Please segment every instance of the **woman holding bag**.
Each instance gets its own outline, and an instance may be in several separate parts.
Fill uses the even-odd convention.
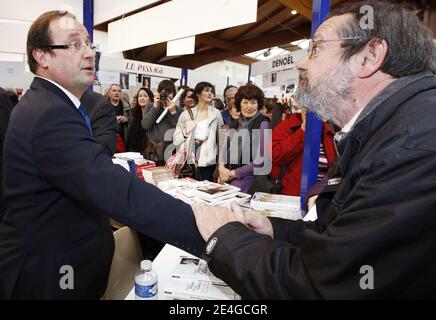
[[[269,129],[269,125],[270,119],[262,114],[259,110],[264,106],[264,93],[260,88],[252,84],[247,84],[239,88],[235,96],[235,106],[240,115],[238,122],[233,122],[227,135],[222,149],[220,153],[220,158],[218,170],[221,183],[227,183],[240,188],[242,192],[249,193],[254,180],[257,169],[262,172],[266,150],[265,147],[270,137],[267,133]]]
[[[214,89],[213,85],[207,82],[199,82],[194,89],[194,99],[197,105],[191,109],[192,117],[186,109],[180,116],[173,137],[173,142],[176,146],[180,146],[187,149],[191,145],[195,152],[197,163],[197,180],[207,180],[212,181],[213,177],[213,173],[216,167],[216,163],[218,152],[217,140],[218,134],[218,130],[222,127],[223,123],[220,111],[210,105],[214,96]]]

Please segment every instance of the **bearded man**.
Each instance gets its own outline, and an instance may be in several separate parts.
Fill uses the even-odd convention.
[[[342,137],[337,146],[340,157],[335,171],[317,201],[318,220],[312,222],[294,221],[266,217],[252,212],[241,214],[235,206],[229,214],[199,205],[194,210],[200,233],[207,242],[206,251],[211,271],[227,283],[244,298],[279,299],[428,298],[436,298],[436,256],[436,219],[434,215],[436,207],[436,105],[435,48],[431,34],[411,11],[393,4],[380,1],[368,1],[346,4],[335,10],[316,32],[309,48],[308,54],[297,66],[302,76],[295,97],[296,101],[325,120],[331,120],[341,128]],[[361,27],[361,7],[372,6],[374,28]]]

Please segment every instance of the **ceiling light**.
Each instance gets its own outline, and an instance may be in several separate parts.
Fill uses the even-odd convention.
[[[296,10],[292,10],[291,13],[292,15],[296,15],[298,12]]]

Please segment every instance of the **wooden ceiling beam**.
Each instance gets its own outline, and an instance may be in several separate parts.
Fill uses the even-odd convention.
[[[226,60],[242,64],[249,65],[251,64],[259,61],[258,59],[252,58],[248,56],[240,55],[242,56],[238,56],[227,58]]]
[[[294,16],[291,15],[290,10],[283,9],[271,16],[266,16],[267,19],[262,23],[259,24],[248,33],[247,36],[252,35],[264,33],[270,31],[275,28],[279,27],[283,22],[287,21]]]
[[[425,9],[423,16],[424,17],[423,21],[426,26],[433,32],[433,37],[436,37],[436,3],[431,1],[429,1],[428,5]]]
[[[154,63],[166,55],[166,42],[156,44],[144,47],[139,52],[139,50],[135,52],[136,54],[136,60],[152,63]]]
[[[312,1],[310,0],[277,0],[281,3],[287,7],[295,10],[300,14],[306,18],[311,21],[312,19]]]
[[[200,44],[216,48],[219,48],[224,50],[231,51],[233,50],[233,46],[231,42],[220,39],[217,38],[206,34],[203,34],[196,36],[196,44]]]

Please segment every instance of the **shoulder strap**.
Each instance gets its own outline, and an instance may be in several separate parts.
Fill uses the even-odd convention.
[[[191,108],[187,107],[187,110],[190,116],[191,120],[194,120],[194,116],[192,111]]]
[[[279,176],[277,177],[276,184],[281,183],[281,181],[283,178],[285,174],[287,169],[287,165],[283,165],[280,170]]]

